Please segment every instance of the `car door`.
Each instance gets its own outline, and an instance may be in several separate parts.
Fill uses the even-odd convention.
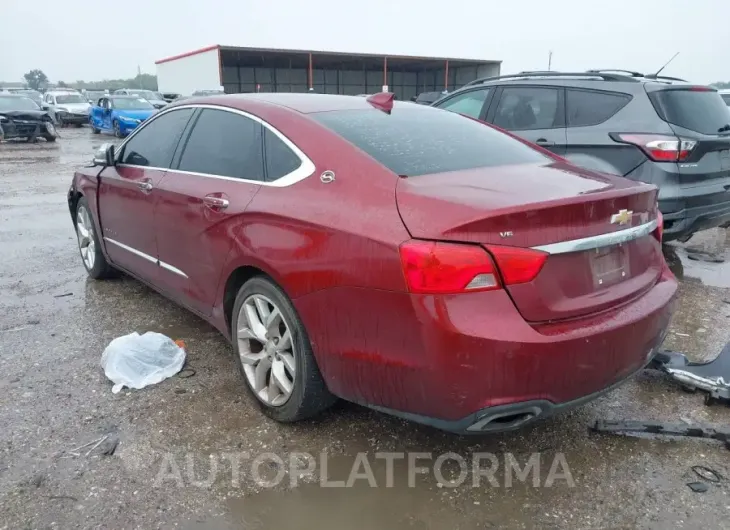
[[[488,107],[488,103],[493,91],[490,87],[480,87],[474,89],[458,93],[444,100],[440,100],[434,104],[435,107],[459,113],[477,119],[484,120]]]
[[[100,98],[97,102],[95,106],[92,107],[91,113],[93,125],[98,129],[103,129],[103,124],[102,115],[105,104],[106,98]]]
[[[213,305],[221,269],[234,240],[238,219],[259,189],[264,179],[262,124],[257,118],[233,109],[219,109],[203,108],[195,116],[170,170],[159,185],[160,197],[155,210],[155,221],[161,269],[160,283],[165,290],[172,292],[185,304],[202,314],[209,314]]]
[[[121,267],[155,285],[159,276],[158,252],[154,226],[154,206],[158,196],[156,188],[169,167],[175,150],[193,110],[188,108],[171,110],[152,119],[121,145],[116,157],[116,165],[105,168],[99,175],[99,213],[105,247],[112,263]]]
[[[112,98],[105,98],[104,105],[101,110],[101,126],[103,129],[112,130],[112,121],[113,103]]]
[[[564,100],[564,91],[560,87],[518,85],[501,87],[495,97],[496,104],[491,104],[486,120],[525,139],[560,155],[564,154],[567,141],[565,123]]]

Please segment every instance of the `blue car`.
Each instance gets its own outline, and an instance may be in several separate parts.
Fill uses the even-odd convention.
[[[103,131],[112,133],[119,138],[125,137],[141,123],[158,110],[147,100],[136,96],[111,95],[100,98],[95,106],[90,111],[89,121],[93,133],[98,134]]]

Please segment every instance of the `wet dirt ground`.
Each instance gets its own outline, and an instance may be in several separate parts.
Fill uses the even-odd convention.
[[[647,419],[728,425],[729,407],[705,407],[701,395],[685,393],[656,372],[645,371],[613,392],[580,409],[515,433],[480,437],[459,437],[395,419],[352,404],[340,403],[318,419],[295,425],[281,425],[264,418],[243,390],[229,344],[207,324],[134,280],[89,281],[80,262],[65,196],[74,168],[89,160],[95,148],[111,139],[83,129],[64,129],[57,144],[0,144],[0,513],[0,529],[93,528],[306,529],[657,528],[728,528],[730,453],[718,443],[693,439],[673,440],[591,434],[587,426],[595,419]],[[682,279],[679,307],[666,346],[701,360],[715,355],[730,338],[730,263],[709,263],[730,257],[730,239],[723,229],[701,233],[686,244],[666,249],[668,258]],[[113,338],[135,331],[155,330],[186,342],[191,377],[176,377],[148,389],[114,394],[100,367],[100,354]],[[685,484],[700,480],[691,468],[697,464],[712,468],[723,477],[697,494]],[[496,463],[492,481],[473,472],[473,460],[488,452]],[[448,451],[464,459],[469,476],[463,481],[457,459],[438,466],[433,460]],[[538,464],[522,481],[508,466],[512,461],[523,471],[530,462]],[[415,474],[407,459],[416,454],[426,474]],[[394,452],[392,470],[378,453]],[[349,478],[353,487],[324,487]],[[321,484],[322,464],[331,482]],[[311,463],[317,466],[313,473],[302,471]],[[313,455],[314,463],[296,452]],[[354,481],[353,466],[362,474]]]

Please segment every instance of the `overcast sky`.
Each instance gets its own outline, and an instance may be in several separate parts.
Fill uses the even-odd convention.
[[[459,0],[448,2],[429,0],[122,0],[107,2],[97,0],[0,0],[0,81],[21,80],[25,71],[40,67],[53,82],[133,77],[139,66],[145,73],[155,73],[155,60],[212,44],[438,56],[503,60],[502,73],[547,68],[548,51],[553,50],[553,69],[622,68],[654,72],[677,51],[682,52],[663,73],[701,82],[730,81],[730,0],[607,0]]]

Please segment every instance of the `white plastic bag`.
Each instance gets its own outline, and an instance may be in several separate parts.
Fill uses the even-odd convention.
[[[170,338],[162,334],[154,332],[148,332],[141,336],[137,332],[114,339],[102,353],[101,364],[106,376],[114,383],[112,392],[116,394],[124,387],[139,389],[158,383],[180,371],[185,361],[186,354],[184,349],[180,347]]]

